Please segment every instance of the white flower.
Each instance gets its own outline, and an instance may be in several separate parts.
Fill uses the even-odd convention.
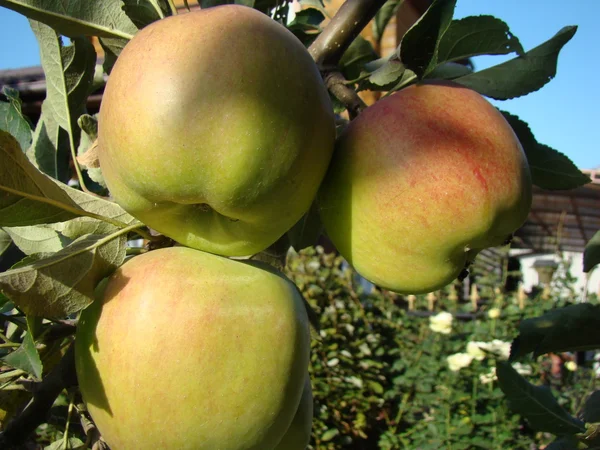
[[[328,361],[327,362],[327,366],[330,367],[334,367],[338,365],[339,364],[339,360],[338,358],[334,358]]]
[[[457,353],[447,357],[447,360],[450,370],[455,372],[470,365],[474,357],[466,353]]]
[[[432,331],[444,334],[450,334],[452,330],[452,325],[453,317],[451,313],[445,312],[441,312],[436,315],[430,317],[430,324],[429,326]]]
[[[501,359],[506,360],[509,358],[511,349],[511,342],[507,342],[496,339],[494,339],[491,343],[490,351],[498,355]]]
[[[512,366],[517,372],[518,373],[522,375],[531,375],[532,373],[532,369],[530,365],[522,364],[517,362],[517,363],[512,364]]]
[[[495,319],[499,318],[501,314],[501,310],[498,308],[493,308],[488,311],[488,317],[491,319]]]
[[[481,348],[486,348],[487,343],[483,342],[471,341],[467,345],[467,354],[471,355],[475,359],[479,361],[483,360],[487,354]]]
[[[578,366],[576,362],[574,361],[567,361],[564,365],[566,369],[570,371],[574,371],[577,370]]]
[[[497,379],[495,366],[490,371],[489,373],[480,375],[479,379],[482,384],[487,384],[492,382],[496,380]]]

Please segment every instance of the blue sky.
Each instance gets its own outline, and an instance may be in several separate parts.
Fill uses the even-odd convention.
[[[581,168],[595,168],[600,166],[600,125],[598,109],[600,102],[600,83],[596,80],[600,69],[599,52],[597,46],[597,19],[600,15],[600,0],[580,0],[569,2],[562,0],[458,0],[455,19],[471,15],[491,14],[505,21],[527,51],[551,37],[565,25],[578,25],[579,29],[572,40],[564,47],[560,55],[557,76],[541,90],[524,97],[503,102],[493,102],[499,107],[519,116],[529,124],[538,140],[566,154]],[[0,69],[18,68],[40,64],[37,44],[26,19],[18,14],[0,7]],[[508,59],[503,57],[483,57],[475,59],[476,69],[482,69]]]

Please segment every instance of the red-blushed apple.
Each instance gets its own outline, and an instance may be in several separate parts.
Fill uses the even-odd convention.
[[[173,247],[149,252],[128,261],[111,276],[95,302],[82,312],[76,335],[76,369],[82,396],[93,419],[105,440],[113,450],[147,449],[176,450],[273,450],[287,432],[298,409],[305,384],[310,346],[310,336],[306,311],[298,291],[288,279],[265,264],[236,261],[186,247]]]
[[[319,194],[320,214],[327,234],[339,251],[362,276],[383,288],[402,293],[427,293],[451,283],[482,248],[502,245],[524,222],[531,207],[531,179],[526,157],[512,129],[500,113],[478,93],[451,82],[430,82],[411,86],[379,101],[353,120],[338,140],[330,168]]]
[[[104,92],[99,117],[99,161],[104,178],[114,200],[131,214],[152,228],[187,246],[227,256],[245,256],[262,251],[289,230],[309,208],[314,199],[333,152],[335,135],[334,115],[326,87],[316,66],[303,44],[283,26],[254,9],[237,5],[227,5],[181,14],[155,22],[141,30],[125,47],[114,66]]]
[[[274,450],[305,450],[309,444],[312,430],[313,412],[313,400],[311,383],[309,375],[307,372],[303,393],[297,411],[291,424],[283,438]]]

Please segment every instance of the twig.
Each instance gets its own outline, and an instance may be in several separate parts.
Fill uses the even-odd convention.
[[[348,86],[344,77],[339,71],[333,71],[325,74],[325,82],[329,91],[347,108],[349,116],[351,120],[357,117],[366,107],[366,105],[353,89]]]
[[[357,36],[376,14],[387,0],[347,0],[341,7],[319,36],[315,40],[309,48],[309,52],[317,64],[322,68],[326,70],[333,67],[337,64],[344,53]]]
[[[7,424],[5,429],[0,435],[0,448],[9,448],[23,443],[34,430],[47,419],[48,413],[54,402],[63,389],[73,386],[77,384],[75,369],[74,347],[72,344],[60,362],[37,386],[33,393],[33,398],[21,413]]]

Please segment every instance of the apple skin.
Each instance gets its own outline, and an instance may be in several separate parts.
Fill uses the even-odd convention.
[[[305,383],[310,347],[310,335],[307,315],[298,291],[287,278],[265,265],[235,261],[189,248],[177,247],[153,251],[129,260],[109,278],[103,296],[82,312],[75,340],[76,369],[82,395],[88,409],[104,438],[113,450],[156,448],[164,450],[271,450],[278,444],[288,429],[298,408]]]
[[[312,430],[313,414],[313,399],[311,383],[309,374],[307,372],[303,393],[297,411],[291,424],[283,438],[274,450],[305,450],[309,444]]]
[[[341,254],[365,278],[383,288],[406,294],[429,293],[452,282],[481,249],[503,244],[526,220],[532,201],[530,172],[524,152],[512,129],[498,111],[478,93],[454,83],[438,81],[414,85],[393,94],[368,108],[350,124],[339,138],[330,168],[319,194],[319,211],[327,234]]]
[[[328,93],[317,67],[301,42],[282,26],[254,9],[236,5],[227,5],[182,14],[157,21],[138,32],[121,53],[112,71],[104,92],[99,117],[99,160],[103,175],[112,196],[125,210],[152,228],[187,246],[226,256],[244,256],[262,251],[288,231],[311,206],[327,168],[334,148],[335,128],[333,111]]]

